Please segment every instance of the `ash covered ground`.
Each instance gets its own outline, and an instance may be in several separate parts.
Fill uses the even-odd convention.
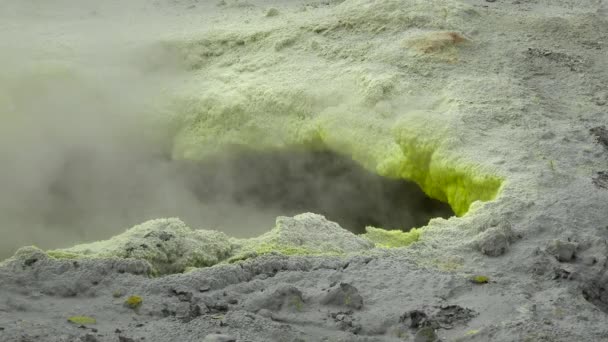
[[[6,258],[0,265],[0,341],[608,341],[608,66],[608,5],[607,1],[356,0],[334,1],[50,1],[44,2],[3,0],[0,5],[0,161],[1,255]],[[267,179],[252,190],[259,199],[279,203],[282,195],[262,191],[277,170],[275,157],[263,160],[258,153],[332,153],[389,182],[409,180],[440,205],[413,191],[399,218],[412,231],[384,230],[397,209],[382,185],[352,191],[353,178],[348,178],[337,198],[328,203],[331,182],[314,182],[312,213],[299,213],[300,207],[234,205],[240,184],[225,204],[199,208],[208,182],[228,189],[238,184],[216,175],[207,182],[183,182],[182,176],[203,171],[172,163],[208,162],[237,148],[259,162],[246,164]],[[311,169],[290,161],[281,168]],[[353,210],[363,219],[345,222]],[[342,210],[334,218],[328,208]]]

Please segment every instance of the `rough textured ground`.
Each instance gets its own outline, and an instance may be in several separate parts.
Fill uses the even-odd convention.
[[[397,248],[374,235],[357,237],[311,214],[281,221],[273,231],[258,239],[238,240],[213,232],[194,233],[177,220],[168,220],[180,240],[161,234],[164,228],[147,223],[113,240],[48,252],[26,247],[0,265],[0,341],[494,341],[608,341],[608,150],[605,127],[608,123],[608,2],[600,1],[353,0],[312,2],[244,1],[197,2],[183,1],[82,3],[65,12],[3,1],[8,14],[28,12],[31,28],[22,30],[16,20],[0,20],[0,29],[23,37],[19,44],[26,46],[28,39],[49,32],[49,47],[57,58],[86,42],[75,33],[80,26],[124,34],[146,68],[177,73],[165,95],[172,100],[158,111],[158,121],[172,125],[173,157],[201,159],[234,144],[263,149],[297,147],[329,149],[347,155],[379,175],[412,179],[433,197],[449,202],[460,217],[435,219],[419,231]],[[146,238],[157,243],[149,254],[139,241]],[[0,103],[10,115],[11,92]],[[96,322],[77,319],[72,316],[92,317]],[[325,240],[331,248],[316,250]]]

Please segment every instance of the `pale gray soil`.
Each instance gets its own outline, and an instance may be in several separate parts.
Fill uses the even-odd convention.
[[[431,220],[419,241],[404,248],[373,248],[317,218],[320,228],[316,239],[295,228],[285,239],[298,239],[300,245],[355,241],[333,256],[290,256],[274,253],[158,277],[149,262],[135,258],[56,259],[36,248],[24,249],[0,265],[0,342],[8,341],[481,341],[608,341],[608,147],[605,127],[608,123],[608,2],[604,0],[430,1],[431,6],[415,0],[277,1],[45,1],[0,0],[0,80],[10,91],[0,95],[0,115],[7,117],[71,108],[92,108],[91,118],[108,108],[121,118],[91,122],[75,112],[0,126],[0,157],[8,175],[19,174],[23,184],[2,180],[0,184],[11,195],[0,195],[0,209],[14,212],[45,205],[38,195],[41,175],[59,168],[52,162],[38,164],[41,158],[55,161],[54,148],[83,140],[107,148],[105,155],[114,156],[136,127],[142,107],[172,89],[221,100],[209,106],[222,109],[234,88],[249,96],[234,96],[236,107],[261,111],[254,128],[292,127],[280,117],[262,117],[268,108],[259,104],[258,90],[274,100],[272,107],[300,108],[297,95],[275,91],[281,87],[328,94],[323,107],[301,110],[306,115],[329,121],[328,107],[335,109],[346,140],[380,141],[390,134],[392,124],[411,115],[398,104],[406,103],[423,113],[431,128],[440,123],[446,128],[442,153],[463,158],[506,179],[495,201],[475,202],[466,216]],[[125,230],[120,226],[100,230],[84,227],[78,233],[21,226],[12,221],[0,226],[3,254],[19,245],[36,244],[45,249],[108,238]],[[268,29],[270,39],[202,57],[197,54],[177,57],[154,44],[221,29],[245,32]],[[100,98],[67,81],[71,97],[59,90],[43,100],[24,70],[40,61],[51,64],[76,63],[88,85],[104,94],[98,107],[83,105]],[[468,44],[422,58],[400,41],[424,29],[457,31],[467,38]],[[183,131],[173,153],[181,157],[204,156],[217,137],[210,134],[195,142]],[[218,133],[226,145],[243,137],[240,127]],[[395,13],[409,6],[421,9],[405,26]],[[67,322],[70,316],[91,316],[97,323],[77,324]],[[127,307],[124,300],[136,294],[144,300],[136,309]],[[111,175],[128,173],[112,158]],[[385,92],[412,97],[391,102]],[[123,138],[106,137],[124,124]],[[76,101],[68,106],[51,100],[66,98]],[[41,74],[63,73],[60,66]],[[487,276],[488,282],[474,282],[475,276]],[[347,144],[335,137],[334,149]],[[178,256],[196,254],[196,250],[183,250]],[[350,77],[358,80],[351,95]],[[182,246],[199,246],[186,238]],[[32,128],[15,134],[13,127]],[[176,260],[155,260],[159,265]],[[24,113],[10,108],[28,108]],[[135,112],[126,119],[119,115]]]

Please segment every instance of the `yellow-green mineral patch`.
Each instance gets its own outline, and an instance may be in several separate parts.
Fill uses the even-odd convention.
[[[489,278],[488,276],[480,275],[476,275],[470,278],[471,282],[475,283],[476,284],[485,284],[489,282]]]
[[[97,322],[95,318],[87,316],[72,316],[67,319],[69,323],[71,323],[79,325],[85,325],[96,324]]]
[[[391,176],[411,180],[417,183],[429,197],[449,203],[455,213],[459,216],[465,215],[471,204],[476,201],[489,201],[495,198],[502,184],[501,178],[483,171],[480,167],[450,155],[447,148],[450,143],[449,136],[449,130],[441,124],[434,122],[435,118],[431,121],[415,114],[410,118],[399,123],[394,129],[395,139],[401,150],[401,154],[393,159],[392,169],[384,170]]]
[[[47,251],[47,255],[55,259],[74,259],[82,257],[82,255],[75,253],[66,252],[61,250],[49,250],[51,251]]]
[[[407,232],[405,232],[398,230],[387,230],[379,228],[367,227],[366,232],[363,236],[374,243],[378,247],[388,248],[403,247],[407,246],[419,240],[421,233],[421,229],[414,228]]]
[[[127,298],[124,303],[128,308],[135,309],[139,308],[143,302],[143,301],[142,297],[138,296],[131,296]]]
[[[235,241],[241,245],[236,255],[231,258],[231,262],[247,259],[249,257],[266,254],[274,252],[286,255],[343,255],[368,250],[374,247],[373,243],[364,238],[360,237],[341,227],[336,223],[329,221],[319,214],[306,213],[290,217],[277,217],[275,228],[259,237]]]

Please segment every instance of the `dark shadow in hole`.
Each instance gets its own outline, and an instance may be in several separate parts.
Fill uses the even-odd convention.
[[[602,270],[596,274],[592,279],[587,279],[582,287],[582,294],[584,299],[595,306],[604,313],[608,315],[608,269],[605,265]],[[571,273],[561,269],[559,272],[555,272],[553,279],[571,279]],[[593,264],[598,263],[594,257]]]
[[[406,231],[414,227],[425,226],[432,217],[450,217],[455,215],[448,204],[427,197],[415,183],[399,180],[388,179],[369,172],[349,158],[330,152],[314,152],[298,150],[294,151],[255,152],[249,151],[235,152],[203,162],[180,162],[182,175],[193,193],[201,203],[209,203],[215,201],[232,202],[240,206],[251,206],[261,208],[274,208],[285,215],[291,215],[304,212],[312,212],[324,215],[329,219],[356,233],[363,233],[366,226],[373,226],[388,229],[400,229]]]
[[[10,207],[0,207],[0,215],[8,231],[32,237],[30,241],[43,248],[65,247],[77,243],[108,238],[146,220],[162,217],[179,217],[193,228],[217,229],[235,237],[253,237],[268,231],[273,227],[277,216],[290,216],[306,212],[318,213],[356,233],[362,233],[367,225],[389,229],[408,229],[425,225],[433,217],[449,217],[454,214],[448,205],[428,198],[414,183],[388,179],[372,174],[348,158],[330,152],[290,151],[256,152],[248,151],[234,151],[199,162],[171,160],[145,148],[141,151],[133,147],[105,152],[90,148],[79,147],[64,154],[54,172],[40,174],[43,179],[34,191],[23,190],[24,195]]]

